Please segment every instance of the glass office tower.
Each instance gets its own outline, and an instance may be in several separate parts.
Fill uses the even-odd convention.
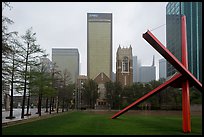
[[[200,81],[202,82],[202,2],[169,2],[166,7],[166,39],[167,47],[181,62],[181,23],[180,16],[182,15],[186,15],[187,38],[188,61],[188,63],[189,71]],[[176,71],[172,66],[171,64],[167,63],[167,77],[173,75]]]
[[[55,65],[59,66],[56,68],[62,72],[62,75],[66,68],[67,70],[70,74],[71,78],[71,82],[74,83],[76,82],[77,78],[79,75],[79,61],[80,57],[79,56],[79,52],[77,48],[52,48],[52,62],[57,64]]]

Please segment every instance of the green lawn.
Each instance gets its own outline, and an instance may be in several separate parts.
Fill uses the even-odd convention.
[[[119,117],[115,119],[111,119],[111,117],[115,112],[111,113],[99,114],[87,112],[79,112],[73,111],[75,112],[64,112],[64,114],[45,119],[35,121],[27,123],[6,127],[2,127],[2,134],[5,135],[180,135],[184,134],[182,131],[182,116],[180,115],[132,115],[124,114]],[[202,116],[198,116],[194,115],[196,116],[191,116],[191,133],[187,133],[189,134],[198,135],[202,135]]]

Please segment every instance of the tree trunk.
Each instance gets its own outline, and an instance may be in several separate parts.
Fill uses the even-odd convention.
[[[54,106],[55,100],[53,96],[52,101],[52,110],[50,111],[54,111]]]
[[[13,82],[12,82],[12,84],[11,84],[11,97],[10,97],[10,115],[8,117],[6,117],[6,119],[12,119],[16,117],[13,116]],[[12,76],[12,79],[13,79],[13,76]],[[13,81],[13,80],[12,81]]]
[[[30,100],[30,90],[29,93],[27,101],[27,111],[26,116],[32,115],[30,114],[29,113]]]
[[[41,115],[41,106],[42,98],[42,94],[39,94],[38,105],[38,113],[40,117]]]
[[[69,107],[69,101],[67,101],[66,106],[66,111],[68,111]]]
[[[52,97],[50,97],[49,110],[49,114],[51,114],[52,104]]]
[[[10,115],[7,117],[6,118],[10,119],[15,118],[13,115],[13,88],[14,74],[14,64],[15,66],[14,61],[15,63],[14,57],[14,53],[13,55],[12,58],[13,56],[12,61],[13,61],[12,64],[12,71],[11,84],[11,91],[10,104]]]
[[[10,105],[10,116],[9,116],[11,119],[14,118],[13,115],[13,86],[14,72],[14,54],[13,56],[13,62],[12,75],[11,88],[11,92]]]
[[[46,111],[45,111],[47,114],[48,110],[48,96],[46,99]]]
[[[64,99],[63,97],[62,104],[63,102],[62,107],[62,112],[64,112]]]
[[[25,69],[25,74],[24,83],[24,87],[23,98],[22,109],[21,118],[24,118],[24,111],[25,107],[26,93],[26,88],[27,82],[26,84],[27,80],[26,74],[27,72],[28,59],[28,55],[29,43],[27,45],[27,51],[26,58],[26,62],[25,66],[26,64]]]
[[[56,105],[57,109],[57,114],[59,110],[59,97],[57,97],[57,107]]]

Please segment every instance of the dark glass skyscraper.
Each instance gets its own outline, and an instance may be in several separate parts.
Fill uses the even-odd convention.
[[[193,75],[200,81],[202,81],[202,2],[169,2],[166,7],[166,39],[167,47],[181,62],[181,25],[180,16],[182,15],[186,15],[187,38],[188,61],[188,68]],[[176,71],[172,66],[171,64],[167,63],[167,77],[173,75]]]

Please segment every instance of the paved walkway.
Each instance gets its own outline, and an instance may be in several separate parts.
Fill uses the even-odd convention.
[[[10,111],[6,111],[2,109],[2,125],[6,125],[10,123],[14,123],[19,121],[26,120],[30,118],[39,117],[39,114],[36,114],[37,110],[37,108],[33,108],[29,110],[29,113],[32,115],[28,116],[24,116],[23,120],[21,117],[21,113],[22,109],[21,108],[15,109],[17,108],[13,109],[13,116],[16,118],[10,119],[6,119],[6,116],[7,118],[10,114]],[[44,107],[41,112],[41,116],[48,115],[50,115],[48,111],[46,114]],[[25,114],[27,113],[27,109],[26,108],[24,112]],[[56,113],[56,111],[52,111],[52,114]],[[61,113],[61,110],[57,111],[60,113]]]

